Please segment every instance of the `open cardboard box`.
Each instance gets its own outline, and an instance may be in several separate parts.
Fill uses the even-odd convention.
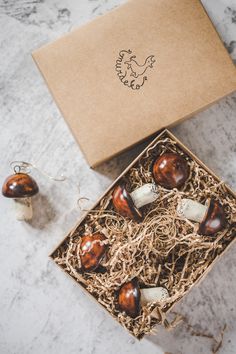
[[[146,334],[151,333],[156,324],[165,324],[166,316],[176,303],[182,299],[194,285],[198,284],[213,266],[217,259],[223,255],[235,239],[236,225],[236,194],[228,187],[205,165],[172,134],[167,130],[163,130],[124,171],[112,184],[92,208],[82,218],[55,250],[51,254],[52,259],[70,276],[80,285],[134,336],[140,339]],[[111,199],[114,187],[121,181],[125,181],[132,191],[142,184],[153,181],[151,170],[153,160],[162,153],[173,151],[181,155],[188,161],[190,169],[190,177],[180,189],[168,190],[159,186],[160,197],[153,203],[143,208],[144,218],[140,223],[118,215],[114,210]],[[227,224],[225,228],[212,236],[202,236],[197,233],[197,224],[178,217],[176,211],[177,202],[183,197],[196,200],[202,203],[209,197],[219,200],[225,211],[227,218]],[[141,287],[163,286],[168,289],[170,296],[165,303],[152,303],[142,308],[139,316],[133,319],[121,312],[117,306],[117,299],[116,294],[120,286],[134,277],[138,277]],[[77,253],[82,234],[101,232],[108,238],[109,250],[104,260],[105,272],[81,272],[79,258]],[[151,317],[155,313],[155,318]]]
[[[150,333],[157,323],[165,324],[167,314],[208,271],[233,242],[235,233],[236,195],[166,129],[140,154],[116,180],[92,208],[78,223],[51,255],[52,259],[137,338],[142,338],[144,334]],[[236,71],[231,59],[199,0],[131,0],[122,6],[69,33],[56,41],[34,51],[33,57],[67,123],[92,167],[129,148],[166,127],[170,127],[204,109],[236,89]],[[154,179],[150,171],[153,158],[167,149],[175,150],[187,159],[192,171],[192,177],[181,190],[172,192],[160,188],[160,199],[144,208],[145,220],[139,224],[123,218],[114,212],[111,203],[111,196],[114,186],[124,177],[132,189]],[[219,199],[225,208],[228,220],[227,228],[212,238],[197,235],[195,225],[175,216],[177,200],[184,196],[203,202],[210,196]],[[149,304],[143,308],[138,318],[132,319],[117,310],[115,293],[122,283],[138,276],[141,287],[166,286],[171,296],[165,304],[155,303]],[[109,248],[105,262],[107,271],[103,273],[81,273],[77,249],[84,233],[93,233],[97,231],[103,232],[108,238]],[[138,235],[141,235],[140,248],[136,248]],[[167,142],[160,148],[158,144],[163,139]],[[157,318],[150,316],[156,308]],[[119,249],[127,253],[119,255]]]

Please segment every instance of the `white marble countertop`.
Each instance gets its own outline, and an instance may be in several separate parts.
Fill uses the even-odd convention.
[[[90,169],[55,105],[30,55],[33,50],[125,1],[118,0],[1,0],[0,5],[0,113],[1,128],[0,137],[1,165],[0,172],[1,183],[10,172],[9,161],[24,160],[35,163],[52,175],[62,172],[69,178],[62,183],[53,182],[36,172],[32,173],[39,183],[41,192],[35,199],[35,217],[31,223],[17,222],[14,218],[11,201],[0,197],[1,212],[0,245],[0,354],[7,354],[64,354],[143,353],[156,354],[166,352],[186,354],[211,353],[209,339],[191,336],[183,325],[168,333],[161,330],[157,336],[149,337],[139,342],[134,339],[89,297],[47,257],[82,214],[76,205],[79,194],[90,198],[85,207],[92,204],[111,182],[137,154],[140,148],[136,148],[100,167],[95,171]],[[227,323],[223,346],[220,353],[229,354],[236,353],[236,281],[235,246],[233,246],[199,286],[192,291],[177,308],[187,317],[196,330],[207,331],[215,335]],[[236,95],[225,99],[172,130],[183,142],[232,187],[236,190]],[[233,59],[236,60],[236,0],[203,0],[203,4],[208,12]]]

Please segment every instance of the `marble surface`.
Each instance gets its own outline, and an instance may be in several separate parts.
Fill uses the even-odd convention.
[[[78,146],[72,137],[30,56],[31,51],[95,17],[108,11],[124,1],[117,0],[0,0],[0,122],[1,126],[0,139],[1,162],[0,181],[10,174],[9,161],[24,160],[32,162],[52,175],[64,174],[69,177],[62,183],[50,181],[35,170],[33,175],[39,183],[41,192],[34,200],[35,217],[31,223],[17,222],[14,218],[11,200],[0,198],[1,211],[0,216],[0,269],[0,354],[7,354],[71,354],[75,353],[92,354],[114,353],[137,354],[145,353],[156,354],[167,352],[174,354],[211,354],[211,340],[204,338],[191,336],[183,325],[169,333],[163,331],[140,342],[134,339],[92,300],[47,257],[83,213],[77,206],[78,196],[85,196],[90,199],[82,205],[87,208],[93,203],[140,150],[140,146],[94,170],[89,168]],[[220,353],[229,354],[236,353],[236,322],[235,295],[236,291],[235,272],[235,244],[208,275],[205,280],[182,301],[177,310],[185,315],[196,330],[205,331],[217,335],[222,327],[227,323],[223,346]],[[236,190],[236,96],[232,95],[172,130],[183,142],[232,187]],[[204,5],[234,61],[236,61],[236,0],[202,0]]]

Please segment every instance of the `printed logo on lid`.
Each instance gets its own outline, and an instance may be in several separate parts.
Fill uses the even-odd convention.
[[[118,77],[123,84],[128,87],[134,90],[139,90],[144,84],[147,80],[148,71],[152,69],[155,62],[154,55],[150,55],[143,61],[140,59],[136,59],[136,55],[133,55],[132,50],[121,50],[118,59],[117,58],[115,67]]]

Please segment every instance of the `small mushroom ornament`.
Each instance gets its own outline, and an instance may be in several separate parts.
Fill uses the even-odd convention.
[[[199,226],[198,231],[199,234],[208,236],[212,235],[221,230],[226,226],[226,216],[223,208],[221,204],[217,201],[213,199],[209,198],[204,205],[196,201],[189,199],[182,199],[179,203],[177,207],[177,214],[180,216],[193,221],[199,222]]]
[[[108,247],[104,242],[104,241],[108,239],[102,234],[100,233],[94,233],[96,234],[86,235],[82,236],[81,242],[79,247],[78,254],[80,258],[82,269],[83,271],[88,272],[96,270],[99,267],[100,263],[104,257]]]
[[[186,160],[180,155],[176,153],[165,153],[157,158],[153,165],[153,176],[156,183],[161,186],[167,189],[179,188],[185,183],[189,176],[189,167]]]
[[[32,177],[25,173],[16,173],[9,176],[5,181],[2,187],[2,193],[5,197],[14,199],[15,208],[16,212],[16,218],[21,221],[26,220],[31,220],[33,215],[33,211],[32,207],[31,198],[32,197],[37,194],[39,190],[38,186],[36,182]]]
[[[140,209],[143,206],[153,202],[158,198],[158,194],[156,185],[151,183],[147,183],[140,187],[130,193],[127,190],[124,185],[117,185],[114,190],[112,198],[114,207],[118,213],[126,217],[128,217],[137,221],[141,220],[143,215]]]
[[[120,310],[125,312],[129,316],[133,318],[137,317],[141,310],[142,306],[145,306],[147,303],[159,301],[165,301],[169,296],[167,289],[162,287],[148,288],[140,289],[138,281],[139,279],[135,278],[130,281],[122,285],[119,291],[118,296],[118,303]]]

